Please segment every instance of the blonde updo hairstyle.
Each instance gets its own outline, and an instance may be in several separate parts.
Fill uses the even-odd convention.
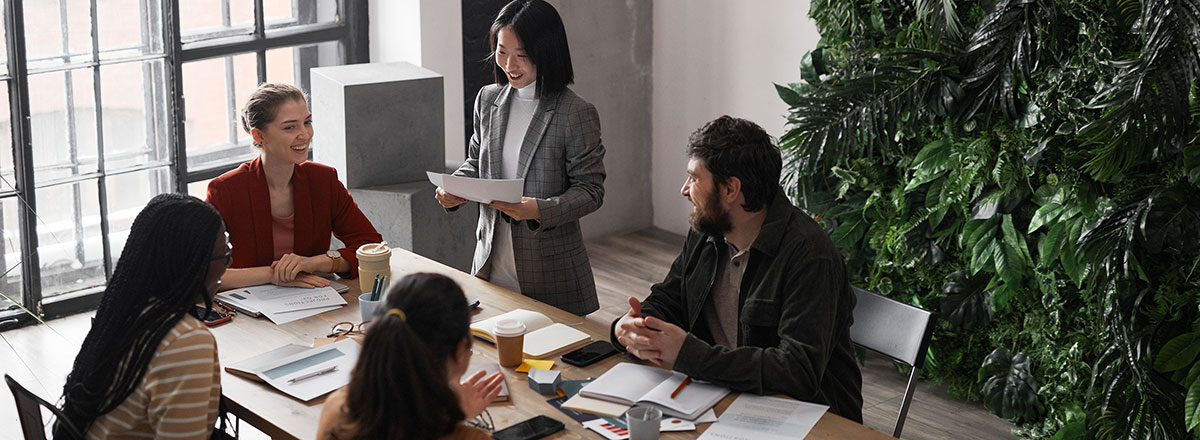
[[[251,95],[242,109],[240,115],[240,120],[243,130],[250,135],[252,129],[257,128],[261,130],[269,123],[275,120],[277,111],[280,105],[295,100],[307,102],[307,95],[298,88],[292,85],[283,83],[265,83],[260,85]],[[259,144],[255,142],[255,147],[262,148]]]

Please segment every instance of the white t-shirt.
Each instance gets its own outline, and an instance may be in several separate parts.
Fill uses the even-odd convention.
[[[504,137],[500,179],[514,179],[518,177],[520,153],[523,142],[537,107],[538,101],[536,97],[536,81],[523,88],[515,89],[509,100],[509,114]],[[500,220],[495,230],[490,261],[491,268],[489,282],[516,292],[521,291],[517,275],[513,248],[511,224]]]

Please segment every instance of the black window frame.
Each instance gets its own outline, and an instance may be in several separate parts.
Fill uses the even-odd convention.
[[[179,14],[181,0],[161,0],[159,25],[165,56],[154,55],[148,58],[162,59],[166,97],[168,166],[174,192],[187,193],[187,184],[210,179],[237,167],[239,162],[221,163],[197,169],[188,169],[185,123],[182,68],[187,62],[252,53],[256,56],[258,83],[266,81],[266,51],[273,49],[337,42],[345,65],[369,62],[368,31],[368,5],[366,0],[336,0],[338,15],[336,21],[266,29],[263,0],[253,0],[254,24],[252,33],[226,36],[185,43],[181,34]],[[15,194],[6,196],[20,199],[19,211],[22,290],[21,305],[44,320],[94,309],[99,303],[103,286],[43,298],[36,222],[37,202],[35,195],[37,188],[48,185],[35,183],[29,88],[29,72],[27,60],[23,0],[5,0],[3,18],[6,37],[8,70],[0,79],[7,81],[13,142]],[[98,172],[72,178],[82,180],[93,178],[98,180],[101,234],[103,243],[105,280],[111,279],[112,268],[106,195],[102,125],[98,120]],[[99,0],[90,0],[91,14],[93,85],[99,98],[99,57],[96,19]],[[38,322],[18,308],[0,311],[0,331]],[[292,0],[301,22],[305,21],[305,13],[315,17],[315,1]],[[309,91],[308,69],[298,69],[299,87]],[[222,0],[223,9],[228,10],[229,0]],[[138,168],[121,169],[122,174]],[[97,101],[97,118],[102,113]]]

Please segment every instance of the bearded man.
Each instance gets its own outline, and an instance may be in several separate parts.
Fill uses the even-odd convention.
[[[861,378],[849,332],[855,300],[841,254],[817,223],[788,200],[779,185],[782,162],[779,148],[762,128],[747,120],[723,116],[704,125],[689,137],[687,176],[680,193],[692,203],[691,228],[682,251],[661,283],[654,285],[645,301],[629,298],[630,311],[612,323],[611,336],[614,345],[639,358],[737,391],[761,394],[784,394],[799,400],[829,405],[832,412],[856,422],[862,422]]]

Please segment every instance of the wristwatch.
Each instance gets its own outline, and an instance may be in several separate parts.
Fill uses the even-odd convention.
[[[333,260],[331,266],[331,272],[336,271],[338,265],[338,261],[342,259],[340,252],[335,250],[329,250],[326,252],[326,256]]]

